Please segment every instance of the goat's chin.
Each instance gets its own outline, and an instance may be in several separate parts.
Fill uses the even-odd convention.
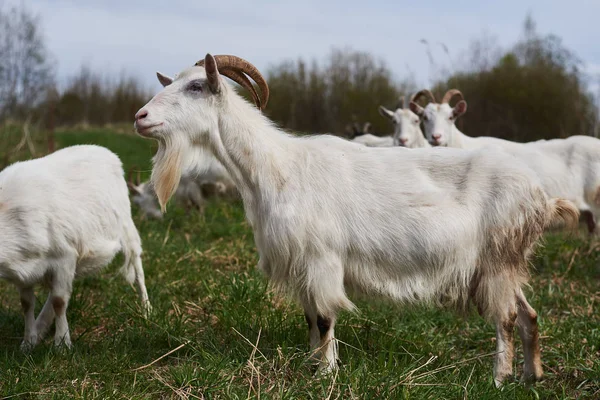
[[[153,168],[151,178],[162,212],[165,212],[167,203],[176,190],[178,186],[181,177],[183,153],[185,149],[184,143],[178,140],[171,139],[166,141],[159,141],[158,151],[153,159]]]

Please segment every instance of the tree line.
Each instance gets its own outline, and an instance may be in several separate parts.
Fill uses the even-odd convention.
[[[556,36],[539,34],[532,19],[527,17],[520,40],[508,49],[501,49],[491,41],[474,42],[461,59],[469,60],[468,64],[452,71],[442,68],[431,90],[440,98],[448,88],[460,88],[468,104],[468,112],[459,120],[460,128],[470,136],[489,135],[520,141],[526,141],[580,134],[597,136],[598,110],[593,97],[588,91],[580,60]],[[60,126],[131,123],[133,115],[153,94],[135,75],[107,76],[86,67],[58,85],[55,76],[55,61],[47,48],[39,26],[40,18],[22,5],[9,8],[0,6],[0,95],[0,123],[11,121],[25,121],[45,129]],[[283,127],[296,132],[350,135],[353,123],[370,122],[374,134],[389,134],[392,128],[388,121],[378,115],[377,106],[393,107],[401,94],[408,97],[419,89],[411,78],[398,79],[383,60],[377,59],[367,52],[350,49],[335,49],[323,60],[285,60],[269,68],[266,74],[272,98],[266,110],[267,115]]]

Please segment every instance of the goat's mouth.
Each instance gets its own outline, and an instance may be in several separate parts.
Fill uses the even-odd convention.
[[[135,121],[134,126],[138,134],[145,137],[153,137],[157,127],[161,126],[165,123],[162,122],[150,124],[143,124],[136,122]]]

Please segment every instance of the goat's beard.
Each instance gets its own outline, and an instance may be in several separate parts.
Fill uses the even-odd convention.
[[[153,166],[151,178],[162,212],[166,212],[166,204],[177,189],[181,177],[183,153],[185,150],[185,145],[182,141],[175,138],[169,138],[164,141],[159,141],[158,151],[153,159]]]

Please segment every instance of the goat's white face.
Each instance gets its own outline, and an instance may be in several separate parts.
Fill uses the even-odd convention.
[[[379,111],[381,115],[389,119],[393,123],[394,127],[393,142],[395,146],[402,146],[410,148],[414,147],[419,139],[419,136],[424,136],[420,128],[420,120],[418,116],[410,110],[399,108],[394,111],[389,110],[382,106],[379,106]]]
[[[462,115],[466,110],[467,106],[465,100],[460,100],[453,109],[446,103],[439,104],[435,103],[430,103],[424,108],[411,101],[410,108],[415,114],[419,115],[423,118],[424,132],[426,138],[432,146],[448,146],[451,138],[452,132],[456,119]]]
[[[218,89],[210,89],[204,67],[190,67],[179,74],[174,79],[158,73],[156,74],[164,89],[156,95],[143,107],[135,115],[135,127],[138,133],[142,136],[153,138],[159,141],[166,141],[173,140],[174,136],[184,134],[191,141],[202,141],[202,135],[210,131],[217,123],[217,109],[215,104],[219,95]]]
[[[178,186],[181,175],[183,161],[185,152],[193,145],[205,145],[208,141],[208,137],[210,133],[218,132],[218,104],[225,97],[222,92],[229,89],[221,83],[217,73],[215,81],[209,83],[205,67],[190,67],[172,79],[157,72],[158,79],[165,88],[136,113],[134,126],[141,136],[152,138],[158,141],[159,147],[156,155],[153,160],[154,164],[151,178],[163,211],[168,200],[173,194]]]

